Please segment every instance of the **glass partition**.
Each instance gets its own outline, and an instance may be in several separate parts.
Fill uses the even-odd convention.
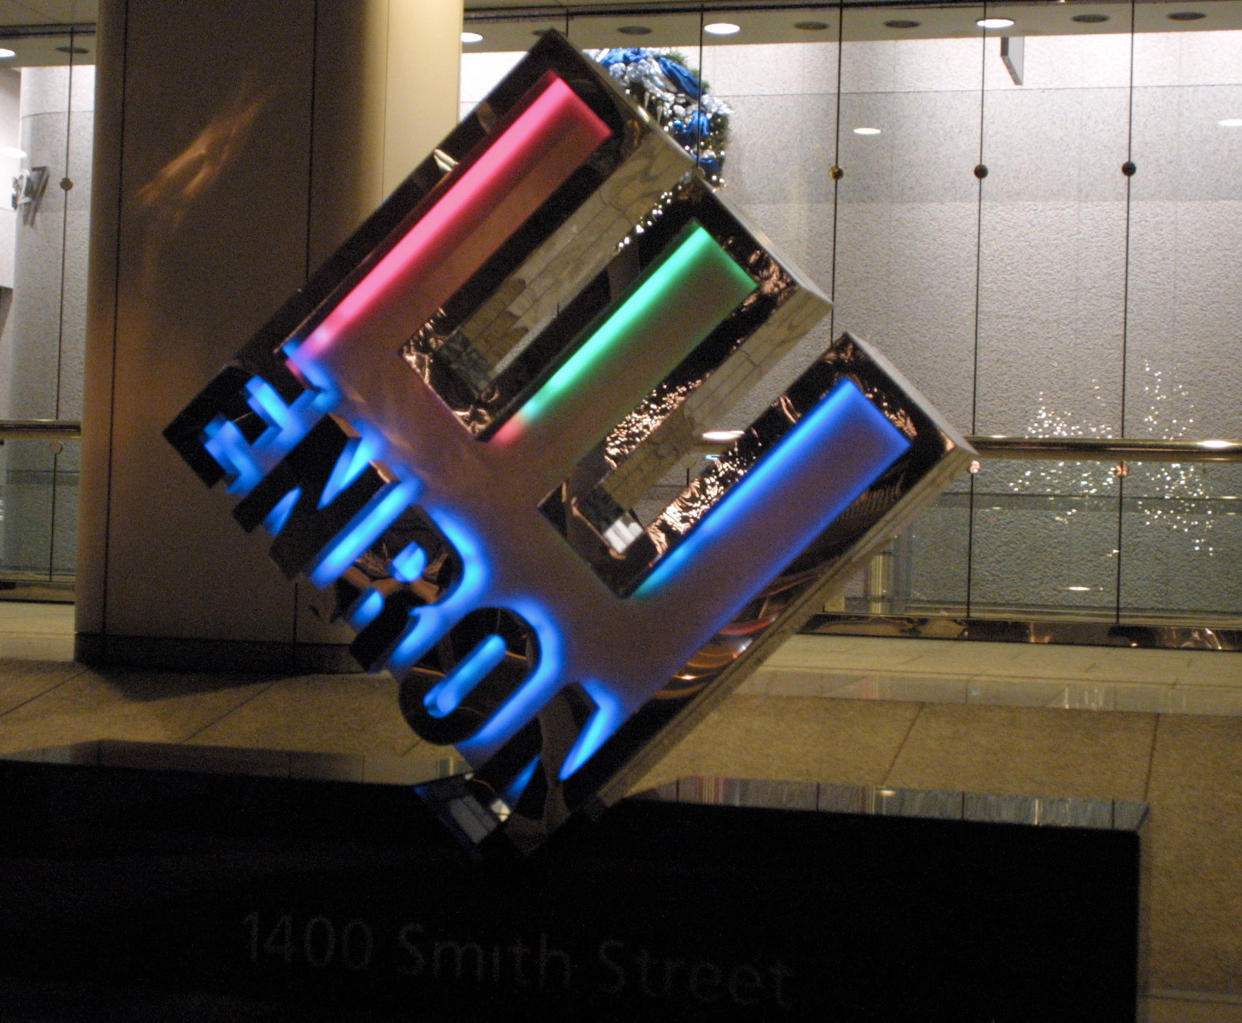
[[[1236,231],[1242,208],[1242,2],[1202,0],[1191,6],[1156,3],[1046,4],[803,3],[739,9],[595,11],[551,4],[467,12],[461,96],[468,110],[542,32],[555,27],[585,51],[625,53],[613,75],[641,88],[643,54],[669,59],[698,91],[691,103],[648,104],[705,162],[730,200],[834,299],[834,315],[772,370],[762,390],[722,428],[740,426],[836,333],[846,329],[872,342],[964,433],[982,436],[1192,440],[1242,437],[1242,362],[1234,357],[1242,315],[1242,281]],[[1242,620],[1236,577],[1239,470],[1236,464],[1067,458],[1063,461],[981,459],[979,474],[960,481],[850,586],[839,606],[845,610],[1011,617],[1050,615]],[[52,421],[73,429],[80,414],[93,93],[93,32],[83,25],[70,32],[23,29],[0,41],[15,57],[0,59],[0,173],[12,194],[0,215],[0,422]],[[71,434],[53,440],[16,437],[0,445],[0,586],[36,569],[48,579],[72,580],[78,447]],[[984,29],[978,19],[1000,13],[1014,24]]]
[[[979,437],[985,458],[879,555],[831,609],[845,612],[1022,619],[1242,621],[1238,572],[1242,468],[1237,464],[1128,460],[1103,448],[1085,457],[1000,458],[987,437],[1202,440],[1242,438],[1242,362],[1234,357],[1242,315],[1242,262],[1236,256],[1242,211],[1242,2],[1207,0],[1190,9],[1170,3],[951,5],[849,3],[630,15],[551,12],[542,24],[495,16],[469,23],[485,38],[465,47],[463,100],[471,103],[515,59],[521,34],[556,27],[585,49],[669,56],[682,64],[728,122],[718,173],[723,193],[834,299],[833,317],[776,367],[748,416],[836,333],[847,330],[874,343],[964,433]],[[979,25],[984,15],[1004,15],[1010,24]]]
[[[0,587],[47,596],[51,587],[66,587],[73,583],[76,559],[76,524],[80,445],[76,439],[9,438],[0,445],[0,526],[3,545],[0,549]]]
[[[0,171],[8,198],[0,207],[0,595],[37,591],[38,595],[69,599],[75,572],[79,453],[77,433],[81,417],[94,100],[93,33],[89,26],[64,32],[45,29],[0,30],[0,79]]]
[[[1128,465],[1121,519],[1120,544],[1122,552],[1119,601],[1121,616],[1146,619],[1171,618],[1207,622],[1238,617],[1242,603],[1242,525],[1242,463],[1135,463]]]

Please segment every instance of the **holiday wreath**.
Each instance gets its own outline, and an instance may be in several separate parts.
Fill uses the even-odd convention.
[[[696,159],[701,170],[712,184],[721,184],[731,110],[727,104],[710,93],[709,86],[694,72],[688,69],[684,57],[676,51],[663,48],[613,48],[587,52],[599,63]]]

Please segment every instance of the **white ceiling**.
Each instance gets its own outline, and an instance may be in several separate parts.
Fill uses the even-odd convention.
[[[723,19],[740,25],[741,31],[729,37],[706,37],[712,44],[788,42],[837,39],[841,6],[836,2],[780,2],[776,0],[670,0],[661,4],[646,0],[560,0],[536,5],[518,0],[467,0],[467,24],[485,37],[470,50],[525,50],[541,29],[554,26],[583,48],[659,45],[684,45],[698,41],[700,24]],[[944,0],[923,5],[908,3],[877,4],[869,0],[846,0],[842,16],[845,40],[975,37],[980,31],[975,22],[982,12],[982,1]],[[1000,0],[986,4],[988,15],[1013,17],[1016,26],[1004,35],[1057,35],[1130,30],[1130,0]],[[1142,32],[1155,31],[1242,29],[1242,0],[1138,0],[1135,29]],[[1197,20],[1170,20],[1169,14],[1195,11],[1205,16]],[[895,28],[885,23],[896,21],[917,22],[912,26]],[[650,33],[630,34],[645,27]]]
[[[93,27],[96,18],[97,0],[0,0],[0,45],[15,51],[17,56],[4,62],[4,67],[57,65],[68,63],[71,59],[78,64],[95,62]],[[71,25],[83,30],[76,33],[72,43],[73,53],[69,53],[70,41],[64,33]]]
[[[96,20],[97,0],[0,0],[0,26],[64,25],[71,24],[91,24]]]
[[[559,0],[465,0],[467,23],[486,37],[471,50],[526,50],[536,34],[549,26],[568,31],[572,41],[581,47],[686,44],[698,41],[701,22],[726,19],[740,25],[742,31],[731,37],[711,37],[713,43],[787,42],[837,38],[839,3],[806,0]],[[75,40],[74,62],[92,63],[97,0],[0,0],[0,44],[19,52],[9,66],[68,62],[65,37],[54,34],[57,26],[83,27]],[[941,0],[923,5],[909,2],[876,3],[872,0],[844,0],[844,37],[850,39],[954,37],[978,34],[974,21],[982,4],[968,0]],[[988,3],[988,14],[1012,16],[1018,24],[1008,35],[1034,35],[1127,31],[1130,17],[1130,0],[998,0]],[[1138,31],[1242,29],[1242,0],[1137,0]],[[1170,13],[1198,11],[1206,16],[1194,21],[1170,21]],[[884,24],[895,19],[919,22],[917,26],[895,29]],[[1073,18],[1093,14],[1108,20],[1083,23]],[[651,29],[648,34],[631,34],[635,27]],[[820,24],[822,28],[797,27],[798,23]]]

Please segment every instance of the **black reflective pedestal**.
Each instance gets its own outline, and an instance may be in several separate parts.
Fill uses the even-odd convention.
[[[1134,1019],[1137,977],[1140,806],[1066,800],[999,800],[960,794],[692,779],[616,806],[594,823],[571,827],[530,860],[477,864],[461,853],[408,787],[0,761],[0,1015],[5,1019],[619,1020],[1046,1021]]]

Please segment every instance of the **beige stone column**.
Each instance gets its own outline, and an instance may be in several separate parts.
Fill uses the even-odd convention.
[[[194,668],[349,669],[346,630],[320,622],[308,609],[310,586],[288,583],[266,556],[267,535],[246,535],[230,517],[234,497],[205,488],[160,435],[166,424],[456,122],[462,0],[228,0],[177,0],[175,18],[165,0],[100,0],[95,149],[77,597],[78,654],[81,660]]]

